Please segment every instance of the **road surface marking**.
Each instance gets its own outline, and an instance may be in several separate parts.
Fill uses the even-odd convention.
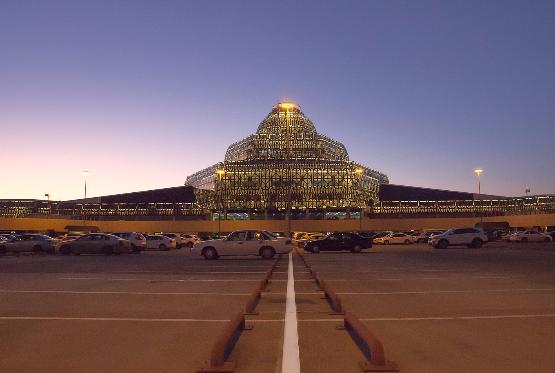
[[[138,318],[104,317],[75,317],[53,316],[0,316],[0,321],[4,320],[41,321],[115,321],[138,322],[146,322],[205,323],[222,323],[229,322],[229,319],[207,319],[185,318]],[[466,320],[501,319],[540,318],[555,318],[555,314],[521,314],[519,315],[496,315],[474,316],[456,316],[434,317],[408,317],[394,318],[390,317],[376,318],[360,318],[361,321],[421,321]],[[265,323],[284,322],[287,326],[288,320],[287,319],[257,319],[249,320],[249,323]],[[343,319],[335,318],[331,319],[303,319],[295,320],[298,322],[343,322]],[[283,365],[282,373],[296,372],[300,372],[300,364],[297,358],[298,370],[286,370],[285,365]]]
[[[297,322],[297,314],[295,296],[293,266],[292,253],[289,253],[288,277],[287,284],[286,306],[284,332],[284,336],[282,362],[282,373],[300,373],[300,367],[299,348]]]
[[[92,280],[115,281],[136,281],[159,282],[231,282],[229,281],[238,282],[258,282],[261,280],[253,279],[161,279],[139,278],[116,278],[94,277],[61,277],[57,280]]]
[[[30,293],[35,293],[39,294],[43,293],[52,294],[69,294],[76,295],[83,294],[106,295],[203,295],[226,296],[247,296],[251,293],[232,293],[210,292],[141,292],[119,291],[77,291],[55,290],[0,290],[0,293],[4,293],[15,294],[21,293],[25,294]]]
[[[518,314],[516,315],[494,315],[472,316],[455,316],[433,317],[402,317],[396,318],[392,317],[372,318],[358,318],[362,321],[434,321],[467,320],[484,320],[491,319],[489,320],[502,319],[516,319],[539,318],[555,318],[555,314]],[[298,319],[298,323],[313,322],[319,323],[322,322],[331,322],[336,323],[345,321],[343,319],[335,318],[323,319]],[[283,319],[260,319],[256,320],[249,320],[249,322],[259,323],[283,322]]]
[[[519,314],[515,315],[490,315],[468,316],[449,316],[441,317],[443,316],[435,317],[413,317],[391,318],[360,318],[361,321],[430,321],[453,320],[469,320],[492,319],[499,319],[522,318],[550,318],[555,317],[555,314]]]
[[[229,322],[229,319],[197,319],[189,318],[191,319],[183,318],[179,319],[167,318],[169,319],[161,318],[129,318],[107,317],[52,317],[30,316],[0,316],[0,320],[39,320],[50,321],[48,320],[57,321],[120,321],[143,322],[196,322],[219,323]]]
[[[555,288],[516,288],[514,289],[494,289],[486,290],[482,289],[468,290],[440,290],[418,291],[407,291],[385,292],[337,292],[338,295],[389,295],[422,294],[430,294],[453,293],[479,293],[502,292],[520,292],[524,291],[529,292],[550,292],[555,291]]]
[[[199,274],[263,274],[267,272],[263,271],[189,271],[165,271],[167,272],[161,271],[119,271],[117,272],[108,272],[105,274],[133,274],[150,273],[148,274],[154,273],[164,275],[178,275]]]

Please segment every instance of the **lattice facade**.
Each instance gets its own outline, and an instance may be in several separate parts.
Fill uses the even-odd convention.
[[[210,167],[191,176],[187,180],[188,185],[205,188],[213,185],[216,208],[231,210],[279,210],[283,209],[362,208],[373,205],[378,199],[379,184],[388,183],[387,176],[349,160],[348,154],[343,144],[318,133],[313,124],[300,110],[298,105],[288,102],[277,104],[260,124],[256,133],[231,145],[228,149],[223,163]]]

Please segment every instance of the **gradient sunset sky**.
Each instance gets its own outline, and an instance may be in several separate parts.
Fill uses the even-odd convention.
[[[1,0],[0,11],[0,198],[42,198],[46,192],[55,200],[83,197],[83,170],[90,170],[87,195],[94,196],[182,185],[189,174],[222,160],[228,145],[252,133],[274,104],[286,98],[297,102],[319,131],[344,143],[352,159],[387,174],[391,183],[464,191],[477,191],[474,167],[483,167],[482,193],[513,196],[522,195],[528,185],[533,194],[555,193],[555,1],[358,1],[61,1]]]

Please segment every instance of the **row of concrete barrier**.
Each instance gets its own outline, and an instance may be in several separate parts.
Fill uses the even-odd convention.
[[[273,262],[271,268],[266,271],[264,279],[260,281],[255,289],[248,298],[244,311],[240,311],[227,323],[219,337],[213,345],[210,356],[210,360],[206,361],[204,366],[196,373],[230,373],[234,371],[236,363],[228,360],[232,352],[243,331],[252,329],[252,326],[246,325],[245,315],[253,315],[257,314],[255,310],[261,298],[262,291],[264,291],[277,264],[281,258],[281,253]]]
[[[383,345],[375,335],[354,315],[345,311],[340,298],[330,286],[321,278],[317,272],[313,270],[303,254],[299,252],[299,256],[318,286],[319,290],[323,291],[326,299],[335,315],[343,315],[343,324],[341,328],[346,330],[367,360],[359,364],[361,368],[364,372],[378,371],[384,372],[391,371],[399,371],[398,366],[385,358],[385,353]]]

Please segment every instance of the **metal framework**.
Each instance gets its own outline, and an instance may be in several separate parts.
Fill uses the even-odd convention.
[[[361,209],[372,205],[378,201],[379,184],[388,183],[387,175],[350,161],[344,145],[317,132],[313,124],[301,111],[299,106],[291,102],[282,102],[274,106],[272,110],[260,124],[256,133],[229,146],[224,162],[208,168],[188,177],[186,184],[199,188],[215,190],[214,203],[217,210],[262,211],[332,209]]]

